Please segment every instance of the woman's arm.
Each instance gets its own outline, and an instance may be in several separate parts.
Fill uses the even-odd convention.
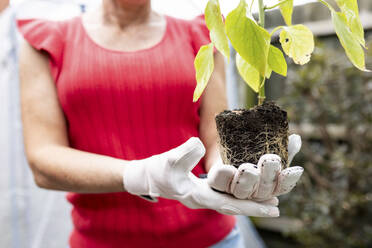
[[[214,55],[214,70],[212,74],[211,78],[206,88],[203,93],[201,100],[200,113],[200,125],[199,129],[200,133],[200,137],[206,149],[205,162],[205,167],[207,172],[216,161],[219,157],[218,149],[217,144],[217,134],[215,120],[215,115],[224,110],[227,109],[227,99],[226,92],[225,79],[224,58],[222,54],[217,51]]]
[[[123,191],[123,171],[127,161],[81,151],[69,147],[65,119],[57,98],[55,84],[51,76],[49,68],[49,63],[47,55],[39,52],[30,46],[25,41],[21,51],[20,60],[20,86],[22,118],[26,155],[34,176],[35,181],[38,186],[43,188],[84,193],[92,193],[115,192]]]

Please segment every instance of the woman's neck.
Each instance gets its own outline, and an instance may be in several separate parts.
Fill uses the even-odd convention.
[[[133,1],[115,0],[103,0],[102,7],[103,14],[102,12],[103,21],[108,24],[111,24],[119,26],[122,29],[132,25],[136,25],[145,23],[149,21],[152,15],[151,2],[150,0],[145,1],[138,0],[137,2]]]

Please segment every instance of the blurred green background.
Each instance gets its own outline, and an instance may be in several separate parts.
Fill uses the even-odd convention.
[[[297,186],[290,194],[280,197],[281,215],[280,219],[255,219],[255,224],[268,247],[372,247],[372,73],[360,71],[352,66],[333,31],[327,10],[315,3],[295,8],[294,13],[294,23],[306,23],[316,35],[316,47],[310,63],[303,66],[295,65],[291,60],[287,60],[289,67],[287,79],[278,75],[273,75],[266,85],[268,99],[274,100],[288,112],[290,123],[290,132],[302,135],[303,147],[291,165],[299,165],[305,167],[305,172]],[[368,48],[366,55],[367,68],[372,69],[372,17],[370,13],[372,1],[358,1],[361,13],[361,18],[365,29]],[[268,23],[267,27],[280,25],[280,12],[274,11],[267,15]],[[254,105],[256,97],[252,91],[244,86],[246,106]]]

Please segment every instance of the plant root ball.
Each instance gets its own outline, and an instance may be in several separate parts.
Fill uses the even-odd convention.
[[[240,164],[249,162],[250,163],[257,164],[260,157],[265,154],[270,153],[279,155],[282,160],[282,165],[286,168],[288,159],[288,129],[287,112],[282,109],[272,102],[265,102],[264,104],[248,109],[226,110],[220,113],[215,117],[217,129],[219,137],[218,141],[221,157],[224,163],[239,167]]]

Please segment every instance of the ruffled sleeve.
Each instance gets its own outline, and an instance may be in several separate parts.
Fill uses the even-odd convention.
[[[52,73],[54,79],[57,79],[60,67],[61,67],[63,51],[63,37],[60,25],[60,23],[56,21],[43,20],[39,19],[24,19],[20,20],[17,20],[18,29],[25,39],[31,46],[40,51],[45,51],[49,55],[50,61],[50,65]]]
[[[200,15],[190,21],[190,33],[193,47],[195,55],[196,55],[199,50],[201,46],[208,44],[212,41],[210,41],[209,31],[206,25],[204,15]],[[213,50],[216,51],[216,49]]]

